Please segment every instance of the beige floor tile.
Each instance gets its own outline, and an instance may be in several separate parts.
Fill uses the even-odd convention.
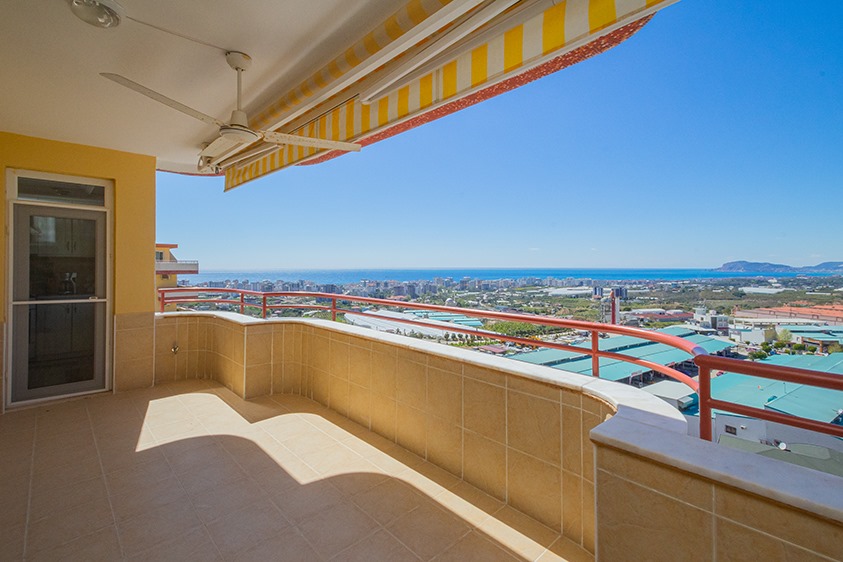
[[[110,497],[115,516],[119,522],[145,512],[156,509],[174,502],[190,502],[188,497],[176,476],[171,476],[161,480],[131,488],[121,494],[114,495]]]
[[[427,560],[440,553],[468,533],[471,529],[466,523],[448,511],[442,509],[432,501],[428,501],[416,509],[400,517],[388,526],[388,530],[422,559]]]
[[[30,476],[27,474],[25,475],[7,479],[0,479],[0,521],[0,529],[24,524],[26,521],[30,490]]]
[[[250,478],[244,478],[239,480],[222,484],[190,496],[195,510],[201,519],[207,524],[249,505],[257,504],[267,496]]]
[[[90,444],[73,446],[74,444],[64,447],[56,447],[48,450],[36,448],[33,469],[36,473],[47,471],[59,466],[72,465],[76,465],[89,459],[98,459],[98,452],[92,440]]]
[[[298,523],[323,511],[331,509],[340,504],[349,502],[342,493],[325,480],[320,480],[307,485],[290,487],[285,492],[272,496],[273,501],[290,520]]]
[[[461,482],[457,486],[438,495],[434,498],[436,502],[471,525],[476,527],[504,507],[504,503],[465,482]]]
[[[150,427],[150,431],[158,443],[166,443],[200,437],[207,437],[209,433],[197,418],[160,425],[155,427]]]
[[[79,463],[54,466],[43,471],[34,473],[32,479],[32,487],[33,493],[46,489],[55,489],[61,487],[69,486],[75,483],[97,477],[102,476],[102,468],[98,458],[94,456],[79,461]]]
[[[364,512],[347,500],[327,510],[323,510],[316,515],[302,522],[298,526],[302,533],[319,555],[326,559],[331,557],[370,534],[378,528],[378,524]]]
[[[353,496],[352,501],[382,525],[387,525],[399,517],[418,507],[426,500],[409,485],[399,480],[390,478],[374,487]]]
[[[39,551],[51,549],[114,524],[111,508],[106,498],[99,498],[63,511],[55,511],[36,521],[30,520],[28,528],[26,549],[28,554]]]
[[[264,562],[270,560],[279,560],[293,562],[319,562],[321,559],[297,529],[290,527],[264,541],[257,544],[236,556],[235,560],[239,562]]]
[[[4,524],[0,525],[0,560],[23,560],[24,547],[25,523],[20,523],[15,525],[10,525]]]
[[[222,559],[208,532],[204,526],[199,526],[173,539],[159,544],[141,553],[129,557],[130,560],[137,561],[162,562],[210,562]]]
[[[473,531],[461,539],[435,558],[436,561],[447,562],[517,562],[525,559],[512,552],[482,533]]]
[[[539,558],[537,562],[594,562],[594,556],[579,545],[570,540],[565,537],[560,537],[557,541],[553,543],[549,549]]]
[[[26,560],[40,561],[73,560],[92,562],[100,561],[105,562],[121,559],[122,555],[116,527],[112,525],[90,534],[81,537],[51,549],[38,552]]]
[[[187,472],[177,475],[184,488],[189,494],[194,495],[206,490],[220,486],[228,482],[232,482],[243,478],[247,475],[230,456],[220,457],[220,458],[212,463],[202,466],[191,472]]]
[[[280,437],[272,433],[269,433],[291,451],[305,460],[310,456],[326,450],[336,448],[338,444],[337,440],[311,427],[296,435],[284,435]]]
[[[420,559],[397,539],[384,530],[379,530],[336,555],[332,560],[346,562],[369,562],[373,561],[406,562],[414,562]]]
[[[151,485],[161,480],[172,477],[174,474],[168,462],[163,457],[152,461],[116,470],[106,475],[106,480],[108,487],[109,494],[114,495],[119,495],[127,493],[133,490]]]
[[[165,542],[172,541],[183,536],[190,531],[200,526],[201,522],[189,502],[185,501],[176,501],[155,508],[118,522],[118,529],[125,555],[130,556],[141,553]]]
[[[185,446],[180,442],[174,442],[161,447],[172,470],[177,474],[181,474],[189,472],[195,472],[204,467],[217,462],[224,462],[230,459],[230,455],[213,439],[203,439],[199,446]]]
[[[118,533],[126,557],[151,560],[277,559],[304,560],[412,560],[437,556],[454,560],[568,559],[578,562],[592,559],[589,554],[558,534],[401,447],[307,399],[285,395],[246,402],[208,381],[187,381],[181,384],[73,402],[0,416],[0,506],[0,559],[21,559],[32,466],[38,466],[31,479],[32,492],[28,554],[46,559],[120,559]]]
[[[507,506],[503,508],[485,521],[478,527],[480,531],[491,537],[502,546],[522,557],[533,561],[540,556],[559,538],[559,534],[546,527],[533,519]]]
[[[221,436],[216,436],[216,442],[222,446],[231,457],[246,471],[253,474],[267,470],[280,467],[280,462],[275,457],[284,458],[284,454],[293,455],[287,449],[263,432],[258,432],[256,441],[252,437],[227,435]]]
[[[259,500],[244,508],[232,512],[208,525],[208,530],[215,544],[224,558],[229,559],[264,541],[269,539],[290,527],[290,523],[269,500]]]
[[[107,493],[104,478],[100,476],[85,480],[66,486],[62,486],[50,489],[41,489],[31,494],[30,502],[29,517],[31,521],[40,519],[54,513],[78,508],[92,501],[107,501]]]
[[[331,484],[344,494],[349,497],[374,487],[388,480],[390,477],[384,474],[376,467],[366,461],[360,461],[355,469],[349,473],[336,475],[329,478]]]
[[[117,443],[109,441],[107,444],[98,444],[98,449],[103,469],[106,475],[120,469],[129,468],[146,463],[163,460],[163,453],[159,447],[152,447],[136,450],[136,443],[128,442],[121,442]]]

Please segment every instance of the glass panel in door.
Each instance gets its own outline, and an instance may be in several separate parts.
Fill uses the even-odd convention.
[[[105,388],[105,330],[107,309],[105,297],[105,212],[14,204],[13,260],[12,385],[11,401],[16,402]]]

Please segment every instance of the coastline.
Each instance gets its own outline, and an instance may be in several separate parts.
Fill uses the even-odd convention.
[[[181,278],[195,284],[213,281],[237,280],[262,281],[292,281],[305,280],[323,284],[354,284],[363,280],[408,282],[413,281],[431,281],[437,278],[451,278],[455,280],[466,278],[483,280],[535,278],[575,279],[625,282],[644,281],[676,281],[765,278],[830,277],[834,274],[814,273],[725,272],[712,269],[694,269],[644,268],[638,269],[560,268],[432,268],[428,269],[335,269],[242,270],[207,271],[194,275],[186,275]]]

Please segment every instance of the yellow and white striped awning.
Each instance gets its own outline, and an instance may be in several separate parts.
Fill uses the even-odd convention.
[[[251,126],[324,139],[360,142],[365,145],[425,121],[453,111],[574,63],[623,41],[647,21],[648,17],[677,0],[540,0],[515,2],[496,17],[456,43],[447,51],[432,60],[433,68],[420,67],[370,100],[363,94],[396,64],[423,50],[426,42],[448,33],[450,27],[436,28],[436,16],[444,11],[464,17],[493,3],[460,0],[412,0],[365,37],[293,90],[285,94],[253,118]],[[227,190],[285,167],[332,156],[324,150],[288,145],[245,166],[228,168],[225,173]],[[359,70],[386,53],[424,25],[434,30],[410,49],[404,48],[387,64],[362,76]]]

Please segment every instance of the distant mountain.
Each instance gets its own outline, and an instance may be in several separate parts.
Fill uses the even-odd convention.
[[[764,262],[735,261],[726,263],[715,270],[723,272],[778,273],[834,273],[843,275],[843,262],[824,262],[814,266],[795,267],[783,264]]]

